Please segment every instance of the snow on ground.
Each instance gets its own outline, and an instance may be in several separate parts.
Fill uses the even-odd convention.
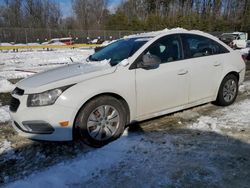
[[[241,85],[239,87],[239,92],[242,93],[246,92],[249,93],[250,89],[250,81],[246,81]]]
[[[0,52],[0,77],[5,77],[3,78],[10,79],[23,78],[31,75],[37,72],[39,72],[60,66],[68,64],[72,64],[71,58],[75,62],[82,62],[90,55],[94,52],[92,49],[58,49],[51,51],[41,50],[37,50],[17,52]]]
[[[141,187],[162,186],[173,186],[181,187],[183,182],[178,182],[176,179],[183,181],[188,178],[191,184],[202,182],[202,184],[197,184],[198,187],[207,183],[213,187],[223,180],[224,175],[228,178],[227,172],[223,172],[219,167],[213,165],[213,160],[218,160],[218,157],[224,157],[219,155],[218,151],[208,142],[212,142],[217,145],[223,148],[221,141],[225,141],[228,146],[225,147],[231,146],[231,142],[218,135],[212,135],[212,138],[207,139],[211,141],[204,141],[205,135],[199,137],[190,136],[187,141],[186,138],[191,133],[172,135],[159,132],[151,135],[151,139],[148,138],[148,134],[144,134],[135,135],[125,132],[122,138],[100,149],[94,150],[84,155],[79,156],[73,160],[62,162],[46,170],[32,174],[24,179],[7,185],[6,187],[13,188],[24,187],[28,188],[57,187],[80,187],[85,186],[94,187],[101,185],[104,187],[115,187],[123,183],[124,187],[131,187],[132,185]],[[212,113],[211,116],[200,116],[195,123],[187,123],[183,128],[189,130],[221,133],[223,129],[234,127],[240,130],[245,129],[250,130],[250,99],[246,99],[225,108],[219,108]],[[207,149],[211,150],[208,157]],[[200,152],[195,148],[201,147]],[[198,138],[201,142],[196,144]],[[218,139],[218,143],[214,140],[210,139]],[[248,149],[250,146],[243,146]],[[187,144],[188,148],[182,144]],[[207,148],[208,143],[211,147]],[[217,114],[216,118],[213,114]]]
[[[248,53],[250,49],[250,48],[244,48],[240,50],[239,50],[241,54],[248,54]]]
[[[231,148],[221,152],[222,149],[229,147],[231,143],[223,137],[219,137],[225,130],[234,129],[238,131],[250,129],[250,99],[246,99],[225,108],[219,108],[210,114],[200,116],[198,112],[195,113],[188,110],[178,115],[184,119],[186,115],[189,119],[196,120],[195,122],[178,122],[182,128],[191,131],[187,133],[174,135],[162,133],[158,130],[155,134],[136,134],[125,132],[121,138],[114,142],[102,148],[96,150],[92,150],[87,153],[81,153],[72,160],[64,160],[57,164],[41,171],[36,171],[22,180],[18,180],[5,186],[8,187],[30,187],[34,188],[45,187],[96,187],[101,185],[101,187],[116,187],[120,186],[129,187],[165,187],[169,186],[176,187],[184,187],[180,185],[193,185],[198,182],[202,182],[202,184],[196,184],[196,187],[201,187],[205,184],[209,184],[213,187],[222,185],[217,183],[230,176],[222,175],[227,172],[215,165],[220,164],[239,165],[235,163],[217,161],[220,155],[228,153]],[[93,50],[73,49],[66,50],[22,52],[14,53],[1,53],[0,58],[0,76],[4,78],[0,80],[0,93],[9,90],[12,86],[6,79],[20,78],[28,76],[41,71],[71,63],[70,56],[75,62],[83,60],[94,51]],[[6,160],[9,161],[16,156],[9,141],[3,140],[0,144],[0,156],[7,155]],[[0,122],[4,122],[9,121],[10,117],[8,111],[8,106],[0,107]],[[194,132],[198,130],[208,132],[217,132],[218,134],[211,137],[206,135],[198,136]],[[245,93],[250,91],[250,82],[245,82],[240,88],[240,93]],[[236,151],[228,154],[229,158],[236,154],[241,153]],[[249,153],[249,146],[238,147],[238,149],[246,147],[246,153]],[[225,140],[227,141],[225,145],[220,144]],[[8,182],[8,175],[3,182]],[[215,150],[214,146],[222,146]],[[222,159],[227,160],[226,156],[222,156]],[[46,156],[37,154],[40,158]],[[207,136],[208,140],[203,140]]]
[[[4,123],[5,122],[10,121],[9,106],[0,106],[0,123]]]
[[[5,140],[3,143],[0,143],[0,156],[2,154],[11,148],[11,143]]]
[[[11,144],[9,141],[5,140],[4,139],[3,143],[0,143],[0,155],[5,154],[7,154],[11,159],[11,155],[12,157],[14,152],[12,149]]]
[[[15,188],[24,187],[28,188],[30,187],[34,188],[51,187],[49,188],[55,187],[59,187],[61,188],[68,187],[68,185],[76,183],[80,180],[89,178],[93,174],[98,170],[102,170],[106,169],[111,168],[113,164],[119,163],[123,158],[132,145],[136,145],[140,138],[140,137],[133,138],[127,139],[128,134],[127,134],[126,130],[123,135],[120,139],[113,143],[97,150],[92,152],[90,152],[83,156],[80,156],[75,159],[71,161],[63,162],[50,168],[46,171],[34,174],[24,180],[18,181],[8,185],[5,187],[10,187]]]
[[[249,121],[250,123],[250,100],[248,99],[249,100],[242,101],[226,108],[220,109],[220,113],[224,114],[218,117],[204,116],[199,117],[196,123],[191,124],[187,127],[192,129],[206,131],[212,131],[220,133],[224,130],[228,129],[229,130],[233,128],[239,131],[243,130],[247,128],[250,128]]]
[[[14,88],[15,86],[7,80],[5,78],[1,78],[0,76],[0,93],[6,93],[11,92]]]
[[[14,46],[10,43],[0,43],[0,46]]]

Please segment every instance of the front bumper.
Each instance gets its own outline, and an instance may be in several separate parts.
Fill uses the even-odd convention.
[[[54,130],[54,129],[49,123],[42,121],[26,121],[22,122],[23,126],[22,128],[15,120],[14,122],[13,120],[14,125],[20,130],[23,132],[27,133],[36,134],[53,134]],[[24,130],[23,128],[24,126],[25,128]]]
[[[26,137],[30,139],[38,140],[51,141],[69,141],[73,139],[73,131],[74,117],[75,119],[74,113],[74,109],[60,105],[55,103],[54,105],[38,107],[27,107],[26,105],[27,97],[29,96],[25,95],[20,96],[13,94],[14,100],[19,101],[19,105],[15,110],[10,112],[13,122],[12,125],[19,134],[20,135]],[[60,123],[65,121],[69,122],[68,126],[64,127],[61,126]]]

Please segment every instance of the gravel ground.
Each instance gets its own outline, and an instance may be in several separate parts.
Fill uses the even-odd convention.
[[[77,184],[69,185],[69,187],[105,187],[109,186],[114,187],[205,187],[249,187],[250,183],[250,127],[245,129],[240,130],[232,128],[224,130],[219,134],[215,132],[190,129],[188,125],[192,124],[198,121],[201,116],[218,117],[223,115],[223,108],[209,104],[136,124],[131,126],[128,131],[130,137],[142,136],[141,140],[129,150],[126,160],[119,163],[107,171],[98,171],[92,174],[92,177]],[[70,160],[94,150],[78,141],[72,142],[58,142],[54,143],[42,142],[35,142],[18,136],[9,123],[0,124],[0,186],[23,178],[31,174],[66,160]],[[236,104],[250,98],[248,91],[240,94],[237,100]],[[0,96],[0,103],[8,99],[9,95]],[[130,153],[136,153],[133,158],[129,158]],[[145,169],[143,169],[141,164],[145,164]],[[249,71],[246,78],[249,79]],[[163,169],[162,163],[166,164]]]

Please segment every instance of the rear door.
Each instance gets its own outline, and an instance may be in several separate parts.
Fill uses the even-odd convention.
[[[189,103],[191,103],[202,100],[207,100],[214,97],[222,71],[222,64],[228,50],[218,43],[213,40],[206,37],[200,35],[188,34],[181,34],[182,41],[184,50],[184,54],[186,61],[188,69],[190,79],[189,94]]]

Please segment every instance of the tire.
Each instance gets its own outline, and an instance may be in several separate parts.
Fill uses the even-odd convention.
[[[109,96],[102,96],[94,99],[87,103],[79,112],[76,119],[75,124],[75,130],[79,138],[85,143],[90,146],[95,147],[101,147],[120,137],[121,134],[123,133],[126,122],[126,111],[121,102],[117,99],[113,97]]]
[[[217,98],[215,102],[216,105],[222,106],[226,106],[231,105],[235,101],[238,94],[238,80],[236,76],[232,74],[228,74],[223,80],[220,86]]]

